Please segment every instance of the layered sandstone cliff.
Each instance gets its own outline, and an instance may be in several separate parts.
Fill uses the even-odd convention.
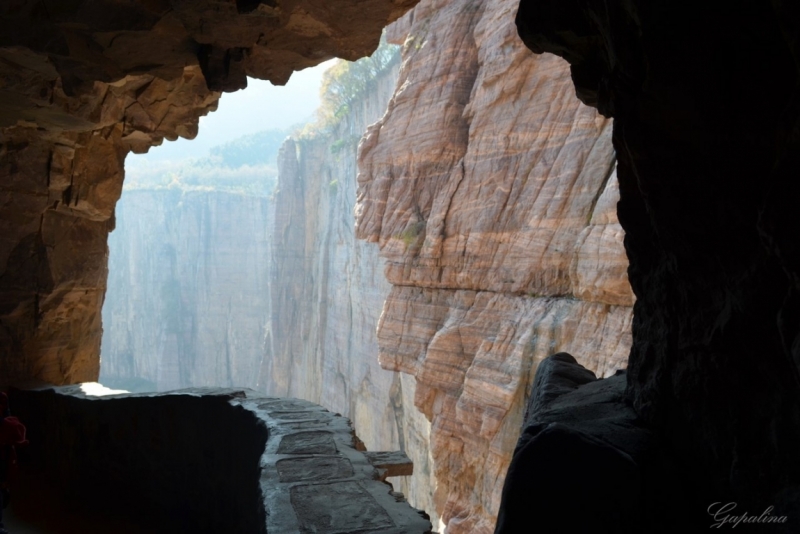
[[[269,317],[270,232],[268,222],[274,213],[270,198],[219,191],[186,191],[177,189],[127,190],[116,207],[117,228],[110,236],[109,285],[103,311],[101,382],[115,386],[160,391],[190,387],[221,386],[255,387],[261,361],[265,354],[265,340]]]
[[[246,75],[284,83],[292,71],[338,56],[354,59],[371,51],[377,45],[381,29],[413,5],[412,0],[341,1],[334,10],[302,0],[282,3],[253,1],[149,1],[106,0],[48,4],[31,1],[4,3],[0,8],[0,168],[0,329],[0,385],[36,378],[60,384],[97,379],[101,330],[100,312],[106,285],[106,241],[122,186],[124,156],[128,151],[141,152],[165,140],[196,135],[198,117],[214,110],[221,91],[232,91],[246,86]]]
[[[429,446],[436,483],[433,505],[451,533],[493,532],[504,477],[518,434],[524,404],[537,363],[554,352],[567,350],[602,377],[625,367],[629,349],[632,294],[627,283],[623,236],[615,211],[618,195],[610,122],[576,100],[566,62],[553,56],[532,56],[519,40],[513,22],[516,3],[508,0],[462,1],[426,0],[395,25],[393,39],[405,41],[403,65],[397,89],[382,120],[370,128],[360,147],[357,236],[380,246],[391,288],[377,329],[380,365],[416,377],[414,404],[431,422]]]

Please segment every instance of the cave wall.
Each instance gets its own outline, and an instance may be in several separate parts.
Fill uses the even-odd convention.
[[[518,434],[537,363],[554,352],[568,351],[601,377],[625,367],[629,350],[633,295],[627,282],[622,229],[615,215],[618,193],[611,121],[575,99],[568,63],[554,56],[533,56],[520,42],[513,23],[516,1],[425,0],[391,28],[390,38],[405,42],[403,64],[396,91],[383,118],[369,129],[360,147],[356,228],[358,238],[379,244],[391,288],[377,329],[380,364],[415,383],[413,403],[431,423],[429,446],[436,485],[432,503],[450,533],[493,532],[504,479]]]
[[[553,52],[568,60],[578,97],[614,119],[613,142],[617,152],[620,189],[619,219],[625,231],[625,248],[630,261],[629,276],[636,298],[627,390],[638,415],[664,437],[686,470],[686,489],[696,507],[728,499],[751,511],[793,502],[796,511],[800,472],[800,404],[798,286],[800,268],[797,241],[800,220],[796,207],[800,166],[800,5],[792,1],[746,1],[733,4],[647,1],[605,3],[582,0],[559,2],[522,0],[517,18],[520,36],[534,53]]]
[[[274,216],[274,203],[268,197],[217,191],[185,191],[177,189],[128,190],[116,206],[117,229],[109,236],[109,269],[108,288],[103,309],[103,330],[100,381],[107,386],[135,390],[157,391],[206,386],[256,388],[261,361],[265,356],[265,340],[270,318],[271,233],[269,223]]]
[[[315,65],[333,56],[355,59],[376,48],[382,27],[403,14],[415,2],[402,0],[343,1],[333,10],[308,1],[268,2],[103,0],[50,4],[36,0],[21,0],[0,5],[0,191],[3,207],[0,224],[0,386],[36,378],[59,384],[97,379],[101,330],[100,313],[106,282],[107,233],[114,227],[113,209],[122,189],[124,155],[129,151],[142,152],[164,140],[196,136],[198,118],[215,109],[221,92],[244,88],[247,75],[284,84],[293,70]]]

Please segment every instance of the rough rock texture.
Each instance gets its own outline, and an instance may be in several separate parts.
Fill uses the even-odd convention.
[[[699,531],[685,521],[684,492],[670,475],[676,469],[667,462],[654,433],[643,426],[625,397],[626,378],[619,375],[600,381],[569,354],[559,353],[544,360],[537,370],[533,392],[528,406],[525,424],[507,474],[495,534],[529,533],[544,515],[551,517],[562,533],[603,532],[621,534],[640,532],[708,532],[710,516]]]
[[[271,315],[265,353],[257,388],[271,395],[304,398],[350,418],[369,450],[402,450],[410,456],[415,466],[413,477],[393,481],[413,505],[430,512],[433,508],[430,498],[434,485],[428,450],[429,423],[413,406],[414,380],[380,369],[377,356],[379,351],[375,332],[383,304],[391,287],[384,278],[384,264],[375,245],[355,240],[353,208],[356,190],[356,147],[367,126],[380,118],[395,88],[399,63],[382,73],[368,92],[350,105],[350,111],[331,132],[285,142],[278,157],[279,176],[272,229]]]
[[[161,395],[122,395],[89,398],[77,386],[12,392],[13,409],[28,425],[30,443],[23,458],[24,476],[20,478],[23,501],[15,511],[46,532],[249,532],[382,532],[388,534],[429,533],[431,525],[424,513],[412,508],[384,482],[380,458],[392,457],[394,463],[408,461],[401,454],[389,452],[366,454],[349,420],[303,400],[266,398],[252,391],[205,388],[179,391]]]
[[[553,56],[534,57],[520,43],[512,21],[516,4],[507,0],[465,1],[426,0],[395,25],[389,36],[406,44],[398,88],[382,121],[371,127],[360,147],[357,236],[379,244],[392,290],[385,304],[378,330],[381,366],[416,377],[414,403],[431,422],[430,444],[436,487],[433,505],[451,533],[492,532],[504,477],[512,453],[536,366],[545,357],[562,349],[578,355],[582,363],[603,377],[625,367],[630,345],[629,329],[633,297],[627,282],[621,229],[615,215],[617,191],[610,122],[576,100],[566,62]]]
[[[117,228],[109,237],[110,256],[108,289],[103,310],[103,329],[101,381],[110,386],[161,391],[189,387],[256,387],[261,362],[265,355],[265,340],[270,318],[270,280],[271,258],[269,221],[274,215],[273,204],[268,198],[234,193],[161,189],[127,191],[116,207]]]
[[[495,534],[523,534],[535,529],[543,516],[557,517],[558,531],[565,534],[592,532],[631,534],[643,532],[700,534],[710,529],[743,528],[748,532],[786,534],[797,532],[800,527],[800,501],[791,495],[763,508],[755,509],[734,501],[692,502],[696,474],[675,455],[672,446],[635,413],[627,393],[624,373],[599,381],[568,354],[560,353],[546,359],[538,368],[524,427],[507,474]]]
[[[220,93],[245,87],[247,75],[284,83],[292,71],[313,65],[335,55],[354,59],[375,48],[382,28],[413,5],[413,0],[340,0],[335,9],[312,2],[116,0],[47,3],[33,0],[19,0],[0,5],[0,203],[3,207],[0,223],[0,383],[5,384],[36,377],[59,384],[97,379],[100,336],[100,309],[105,289],[106,235],[113,226],[113,211],[122,186],[122,162],[127,151],[142,152],[166,139],[195,136],[198,117],[215,109]]]
[[[568,2],[524,0],[516,17],[520,34],[532,51],[557,53],[569,61],[578,97],[614,119],[613,141],[617,151],[620,189],[619,218],[624,228],[630,280],[636,297],[628,381],[630,396],[637,413],[662,434],[692,474],[686,486],[696,507],[717,501],[735,501],[750,511],[796,498],[800,484],[800,314],[800,257],[796,243],[800,221],[796,207],[800,172],[800,10],[798,2],[750,0],[730,5],[638,0],[610,4],[586,0]],[[530,109],[524,117],[536,117],[536,109]]]

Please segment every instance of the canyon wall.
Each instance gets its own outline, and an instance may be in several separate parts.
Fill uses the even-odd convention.
[[[127,190],[116,207],[117,229],[109,236],[109,285],[103,310],[103,336],[101,360],[101,381],[105,384],[128,389],[155,391],[204,386],[223,386],[256,387],[258,373],[264,353],[269,317],[270,232],[267,223],[274,214],[273,205],[269,198],[221,191],[196,191],[176,189]]]
[[[279,180],[275,197],[275,212],[272,242],[271,319],[258,388],[272,395],[300,397],[320,404],[353,420],[357,433],[369,450],[404,450],[414,462],[414,476],[392,481],[417,508],[432,511],[431,494],[433,482],[428,453],[429,422],[413,407],[414,379],[381,369],[377,357],[379,351],[375,332],[383,305],[391,287],[384,277],[385,263],[374,244],[356,240],[354,214],[356,190],[356,150],[363,131],[382,116],[396,86],[399,62],[395,62],[374,80],[366,92],[349,105],[349,110],[335,126],[317,129],[285,142],[278,156]]]
[[[492,533],[505,474],[518,435],[536,364],[550,354],[566,350],[601,377],[625,368],[629,350],[633,296],[627,281],[623,234],[616,217],[617,185],[610,121],[576,99],[567,63],[553,56],[532,56],[519,40],[513,22],[516,2],[505,0],[425,0],[391,28],[390,37],[406,44],[396,92],[383,118],[368,130],[359,150],[357,237],[379,244],[391,288],[377,329],[380,365],[415,378],[414,404],[431,422],[429,447],[435,481],[434,506],[450,533]]]

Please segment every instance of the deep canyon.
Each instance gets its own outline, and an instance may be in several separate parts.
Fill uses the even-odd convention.
[[[664,459],[653,471],[653,456],[633,454],[604,470],[624,498],[607,509],[631,523],[635,516],[623,510],[638,498],[657,508],[660,490],[678,495],[674,518],[707,529],[707,504],[726,498],[752,510],[775,505],[793,521],[783,532],[796,531],[800,490],[800,313],[797,197],[800,171],[800,6],[796,0],[747,0],[734,4],[631,0],[626,2],[522,0],[421,1],[356,0],[338,0],[332,9],[311,1],[117,0],[59,3],[19,0],[0,7],[0,386],[39,380],[64,385],[97,379],[100,371],[101,309],[108,284],[126,284],[108,276],[107,235],[115,226],[126,154],[196,133],[198,117],[215,110],[221,93],[243,88],[248,75],[283,83],[292,71],[337,56],[355,60],[376,47],[380,30],[395,20],[388,38],[403,45],[402,61],[329,137],[289,140],[280,153],[281,178],[273,205],[261,198],[185,195],[179,222],[162,247],[133,246],[125,280],[137,280],[136,262],[176,261],[151,281],[147,295],[135,288],[108,310],[115,333],[108,370],[123,380],[142,372],[144,384],[171,388],[209,380],[210,370],[270,394],[303,396],[350,417],[365,441],[408,452],[416,473],[402,486],[409,499],[455,532],[491,532],[538,363],[562,350],[603,378],[627,366],[627,373],[582,384],[556,411],[534,414],[552,431],[535,435],[531,464],[558,472],[573,465],[560,439],[579,436],[584,451],[624,451],[628,445],[605,439],[586,409],[600,402],[612,418],[629,418]],[[516,528],[562,505],[566,516],[580,517],[583,504],[545,491],[539,499],[521,498]],[[143,195],[120,218],[149,210],[153,217],[182,201]],[[210,244],[236,224],[265,239],[257,246],[241,234],[221,247]],[[236,296],[226,277],[251,278],[262,290]],[[230,263],[240,243],[248,260],[218,268],[208,260],[216,248]],[[268,312],[249,314],[247,336],[228,328],[260,300]],[[212,293],[187,297],[180,284],[209,280]],[[144,302],[147,316],[127,318],[127,300]],[[196,365],[186,359],[200,343],[211,346]],[[138,326],[155,329],[146,342],[125,331]],[[170,310],[179,319],[155,324],[152,316]],[[142,219],[140,243],[152,241]],[[179,267],[181,255],[192,256],[189,268]],[[217,216],[238,209],[236,220]],[[89,418],[89,427],[112,439]]]
[[[369,450],[404,450],[416,464],[413,477],[395,482],[413,504],[448,524],[448,532],[492,532],[504,479],[537,363],[553,352],[570,351],[601,377],[626,367],[633,296],[627,283],[622,231],[614,213],[618,195],[610,122],[574,98],[567,64],[559,58],[531,56],[519,41],[513,24],[514,2],[425,2],[387,29],[389,40],[403,47],[402,56],[380,75],[334,130],[285,141],[278,156],[279,181],[273,198],[211,192],[131,191],[117,206],[118,228],[111,237],[110,285],[104,311],[103,379],[116,386],[136,377],[161,389],[214,385],[250,387],[268,394],[304,398],[349,417]],[[529,120],[517,120],[524,109]]]

